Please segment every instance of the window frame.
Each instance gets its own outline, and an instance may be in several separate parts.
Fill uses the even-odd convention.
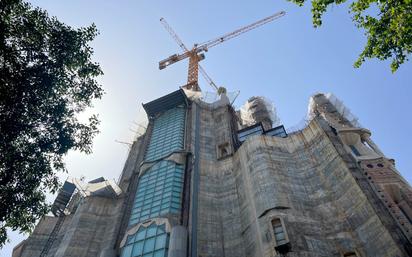
[[[362,155],[356,147],[355,145],[348,145],[350,149],[352,154],[356,157],[358,157],[362,156]]]
[[[278,216],[270,216],[269,219],[269,227],[271,234],[272,243],[274,247],[275,248],[279,246],[285,245],[289,243],[290,243],[289,237],[286,228],[285,223],[283,218]],[[279,220],[281,224],[283,233],[285,238],[285,240],[284,238],[285,243],[279,244],[276,238],[275,233],[273,226],[273,221],[275,220]]]

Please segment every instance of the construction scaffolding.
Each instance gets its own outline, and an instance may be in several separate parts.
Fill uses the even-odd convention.
[[[278,126],[280,124],[280,120],[276,113],[276,109],[273,103],[266,98],[261,96],[251,97],[240,109],[240,116],[242,124],[245,127],[253,125],[257,123],[262,122],[264,129],[268,130],[274,126]]]
[[[350,109],[346,107],[344,103],[334,95],[331,93],[326,93],[328,94],[323,94],[328,101],[334,106],[338,113],[344,117],[347,120],[354,126],[357,127],[361,127],[361,125],[357,117],[351,113]],[[316,106],[314,98],[315,97],[320,94],[318,93],[313,95],[312,95],[309,100],[308,110],[307,115],[307,120],[309,121],[313,119],[316,115],[315,110],[316,110]]]

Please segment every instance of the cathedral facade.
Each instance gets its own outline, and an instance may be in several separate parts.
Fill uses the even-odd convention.
[[[302,129],[289,133],[281,126],[273,126],[274,119],[261,97],[250,98],[246,113],[235,110],[223,93],[218,101],[209,104],[182,88],[174,92],[143,105],[149,121],[145,134],[137,138],[133,143],[119,181],[115,182],[99,178],[87,183],[74,179],[66,181],[58,195],[52,209],[54,216],[46,216],[42,218],[29,238],[15,247],[13,257],[242,257],[403,257],[412,256],[412,189],[395,168],[395,161],[384,155],[370,137],[372,132],[359,125],[335,97],[324,94],[311,96],[307,125]]]

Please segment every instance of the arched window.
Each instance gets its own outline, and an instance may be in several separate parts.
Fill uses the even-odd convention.
[[[285,230],[280,219],[278,218],[276,218],[272,220],[272,226],[275,238],[276,244],[277,246],[280,245],[287,243],[286,237]]]
[[[176,214],[180,213],[182,201],[182,197],[184,174],[183,166],[170,161],[166,161],[162,160],[154,165],[141,176],[139,180],[136,195],[129,222],[129,225],[133,225],[146,220],[162,216],[171,213]]]
[[[283,221],[279,218],[273,218],[271,221],[275,242],[275,250],[281,254],[286,254],[286,253],[291,251],[291,246]]]
[[[349,145],[349,146],[352,151],[354,155],[358,157],[361,156],[361,155],[357,148],[353,145]]]
[[[146,152],[145,159],[147,161],[153,161],[173,152],[173,151],[182,150],[184,147],[185,116],[185,109],[180,107],[175,108],[171,109],[162,114],[154,120],[153,129],[151,136],[149,145]]]
[[[164,223],[163,225],[152,224],[147,227],[141,226],[136,233],[127,237],[126,243],[122,250],[121,257],[163,257],[167,256],[168,244],[169,235],[166,232]]]

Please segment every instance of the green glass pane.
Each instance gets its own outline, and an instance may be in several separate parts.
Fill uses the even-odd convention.
[[[181,204],[180,198],[174,198],[173,196],[172,200],[172,204],[177,204],[180,208]]]
[[[174,186],[173,188],[173,192],[175,192],[180,193],[182,190],[182,186]]]
[[[156,257],[164,257],[165,255],[165,250],[157,250],[159,251],[155,251],[153,256]]]
[[[156,235],[157,226],[155,225],[151,225],[147,230],[146,238],[151,237]]]
[[[181,195],[181,193],[179,192],[172,192],[172,197],[175,198],[180,199]]]
[[[139,231],[137,233],[136,237],[136,241],[143,240],[145,237],[146,229],[145,229],[142,227],[140,227]]]
[[[158,206],[156,206],[151,209],[153,213],[154,212],[158,212],[160,209],[160,205]]]
[[[154,237],[152,238],[146,239],[145,242],[143,252],[145,253],[152,252],[154,249],[155,243],[155,239]]]
[[[133,246],[132,257],[140,256],[142,254],[143,246],[143,241],[138,241],[140,242],[136,242]]]
[[[162,249],[160,248],[165,248],[166,246],[166,234],[161,234],[156,237],[155,250]]]
[[[130,257],[131,255],[133,245],[127,245],[127,246],[123,248],[121,255],[121,257]]]
[[[152,206],[157,206],[161,204],[161,201],[159,200],[157,201],[153,201]]]
[[[180,207],[179,209],[173,208],[172,208],[170,212],[176,214],[180,213]]]
[[[165,233],[165,225],[164,224],[159,226],[158,225],[157,233],[158,235],[161,234]]]
[[[172,202],[171,207],[174,208],[179,209],[181,206],[182,205]]]
[[[154,212],[150,214],[150,218],[153,218],[161,216],[159,215],[161,214],[157,211],[158,212]]]
[[[137,223],[138,219],[133,219],[129,220],[129,225],[132,225]]]

